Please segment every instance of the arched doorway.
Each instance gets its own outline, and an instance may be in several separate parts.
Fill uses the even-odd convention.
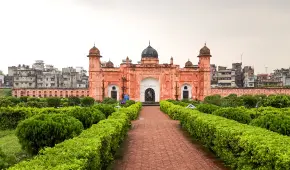
[[[116,100],[117,100],[117,91],[115,86],[113,86],[111,92],[111,98],[112,98]]]
[[[142,79],[140,83],[140,102],[149,102],[150,99],[153,102],[159,102],[160,100],[160,87],[159,80],[155,78],[149,77]],[[148,92],[149,92],[149,90],[152,96],[151,98]],[[154,98],[153,96],[154,94]]]
[[[182,85],[181,88],[181,99],[186,99],[187,100],[192,98],[192,86],[190,84],[186,83]]]
[[[186,86],[184,86],[183,93],[183,99],[189,99],[189,94],[188,87]]]
[[[155,102],[155,91],[151,88],[147,88],[145,91],[145,102]]]

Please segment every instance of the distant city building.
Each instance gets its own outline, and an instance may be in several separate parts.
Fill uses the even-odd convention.
[[[275,80],[282,82],[282,85],[285,86],[290,86],[290,71],[288,67],[288,69],[282,68],[281,69],[277,69],[273,71],[275,72],[273,74]]]
[[[27,65],[20,65],[16,66],[8,67],[8,73],[5,83],[7,86],[11,85],[15,88],[27,88],[31,89],[36,88],[88,88],[88,76],[85,74],[88,72],[81,67],[74,68],[72,67],[62,68],[62,71],[60,71],[52,65],[45,65],[42,60],[37,60],[31,67]]]
[[[275,77],[273,73],[269,74],[258,74],[257,77],[257,87],[277,87],[282,86],[282,81],[281,81]]]
[[[217,78],[218,81],[217,86],[220,87],[237,87],[235,79],[236,75],[235,77],[235,70],[231,69],[227,69],[227,67],[219,66],[218,65]]]
[[[243,76],[242,67],[242,63],[232,63],[232,70],[236,71],[235,72],[235,82],[236,86],[240,88],[243,87]]]
[[[243,69],[243,87],[255,87],[255,81],[254,68],[250,66],[245,66]]]

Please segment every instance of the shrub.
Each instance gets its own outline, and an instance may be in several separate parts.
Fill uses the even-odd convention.
[[[244,95],[240,97],[242,100],[244,106],[248,108],[252,108],[256,107],[256,106],[258,102],[258,98],[255,97],[251,95]]]
[[[48,107],[56,107],[54,108],[60,107],[61,103],[61,102],[60,98],[54,97],[50,97],[46,99]]]
[[[209,114],[205,114],[198,111],[184,108],[162,100],[159,107],[166,111],[172,108],[176,108],[180,113],[179,119],[182,126],[184,128],[189,132],[191,136],[198,140],[211,150],[227,164],[233,169],[290,169],[290,138],[287,136],[283,136],[273,132],[261,128],[239,123],[238,122],[221,117]]]
[[[134,100],[127,100],[125,105],[122,106],[127,107],[128,107],[136,103],[135,102]]]
[[[32,110],[31,108],[17,107],[0,107],[0,129],[15,129],[20,121],[26,119],[24,118],[28,118],[31,114],[32,116]]]
[[[290,102],[289,98],[285,95],[271,95],[269,96],[265,99],[263,101],[263,106],[269,106],[279,108],[289,107],[290,106]]]
[[[221,106],[224,107],[234,107],[243,106],[243,102],[240,97],[236,97],[238,96],[234,94],[230,94],[230,95],[221,99]]]
[[[70,105],[69,104],[68,98],[61,98],[61,105],[62,107],[66,107]]]
[[[98,109],[103,113],[104,113],[107,118],[110,114],[111,116],[111,113],[115,112],[115,107],[114,109],[113,105],[107,104],[99,104],[92,106]]]
[[[117,102],[118,101],[112,98],[106,97],[105,97],[102,102],[104,104],[116,104]]]
[[[20,99],[20,102],[27,102],[28,96],[22,96],[18,99]]]
[[[219,95],[212,95],[210,96],[206,96],[204,99],[204,103],[213,104],[219,106],[221,105],[221,96]]]
[[[25,104],[29,107],[33,107],[40,108],[47,107],[47,102],[34,100],[27,100],[29,101]]]
[[[98,123],[101,119],[102,120],[106,118],[104,113],[103,113],[99,110],[95,108],[91,107],[81,107],[75,106],[77,107],[69,108],[62,109],[62,113],[68,115],[69,115],[77,119],[82,122],[83,125],[85,129],[91,127],[93,123],[94,124]]]
[[[68,99],[68,105],[71,106],[75,106],[80,105],[80,98],[74,96],[70,96]]]
[[[54,169],[107,169],[113,159],[113,156],[120,144],[124,138],[130,126],[129,119],[128,115],[124,112],[114,112],[108,119],[100,121],[99,123],[94,125],[90,128],[82,132],[79,136],[72,139],[67,140],[61,143],[57,144],[52,148],[45,148],[40,154],[36,156],[32,159],[28,161],[23,161],[13,167],[9,168],[12,170],[26,170],[35,169],[39,170]],[[142,106],[140,102],[139,102],[129,107],[127,107],[139,111]],[[138,115],[138,112],[135,112],[135,115]]]
[[[211,114],[215,111],[221,107],[215,105],[209,104],[201,104],[197,106],[197,110],[202,111],[200,112]]]
[[[52,147],[56,144],[73,137],[79,135],[83,129],[83,126],[81,122],[75,118],[67,115],[61,114],[41,114],[32,117],[23,121],[17,126],[16,130],[16,134],[22,147],[26,151],[31,154],[37,154],[39,150],[47,146]]]
[[[212,114],[219,116],[220,116],[237,121],[241,123],[245,123],[246,124],[250,123],[252,119],[251,118],[251,111],[243,107],[234,108],[230,107],[226,108],[221,108],[213,112]]]
[[[12,105],[15,105],[21,102],[21,100],[19,98],[10,96],[5,98],[9,100],[14,104]]]
[[[8,167],[9,165],[7,155],[5,155],[3,151],[2,151],[0,147],[0,169],[4,169]]]
[[[290,118],[289,116],[282,113],[278,114],[280,113],[273,112],[275,113],[269,113],[268,111],[268,113],[253,120],[250,124],[251,125],[261,127],[269,130],[275,132],[285,135],[290,136]]]
[[[0,107],[3,107],[14,106],[14,103],[7,99],[8,98],[2,97],[0,99]]]
[[[94,105],[95,100],[93,99],[95,98],[89,97],[85,97],[81,99],[81,105],[84,106],[90,106]]]

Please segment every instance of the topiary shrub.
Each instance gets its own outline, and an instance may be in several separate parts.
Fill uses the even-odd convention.
[[[252,119],[251,118],[251,111],[243,107],[239,107],[235,108],[231,107],[226,107],[228,108],[221,108],[217,110],[212,113],[214,115],[220,116],[237,121],[241,123],[248,124],[250,123]]]
[[[290,102],[289,98],[285,95],[269,95],[268,97],[263,100],[263,106],[269,106],[277,108],[281,108],[288,107],[290,106]]]
[[[271,113],[269,112],[266,114],[261,116],[256,119],[255,119],[249,124],[251,125],[264,128],[274,132],[281,133],[279,134],[290,136],[290,117],[286,115],[281,112],[279,113],[275,112]]]
[[[0,99],[0,107],[3,107],[14,106],[14,103],[7,99],[8,98],[2,97]]]
[[[92,126],[92,124],[96,124],[97,123],[101,120],[105,119],[106,118],[104,113],[103,113],[99,110],[97,108],[89,107],[77,107],[79,106],[71,108],[63,109],[62,112],[64,114],[69,115],[77,119],[82,122],[83,125],[85,129],[86,129]]]
[[[31,108],[19,107],[0,107],[0,129],[15,129],[20,121],[23,120],[31,115],[32,115],[32,110]]]
[[[112,98],[106,97],[105,97],[102,102],[104,104],[116,104],[117,102],[118,101]]]
[[[20,99],[20,102],[27,102],[28,96],[22,96],[18,99]]]
[[[54,97],[50,97],[46,99],[46,100],[48,107],[56,107],[54,108],[60,107],[61,103],[61,102],[60,98]]]
[[[113,105],[107,104],[98,104],[94,106],[94,107],[98,109],[103,113],[104,113],[106,117],[107,117],[113,113],[114,111],[115,113],[115,107],[114,109]]]
[[[80,105],[80,98],[74,96],[70,96],[68,99],[68,105],[71,106],[76,106]]]
[[[209,104],[200,104],[197,106],[197,110],[202,111],[200,112],[211,114],[215,111],[221,107],[215,105]]]
[[[260,99],[256,97],[251,95],[244,95],[240,97],[243,102],[243,105],[248,108],[252,108],[256,107],[256,104],[257,106],[259,100],[257,99]]]
[[[127,100],[125,104],[122,106],[127,107],[128,107],[136,103],[135,102],[134,100]]]
[[[219,106],[221,105],[221,96],[219,95],[212,95],[210,96],[206,96],[204,99],[204,103],[213,104]]]
[[[90,97],[85,97],[81,99],[81,105],[85,107],[94,105],[95,101],[94,98]]]
[[[7,99],[11,101],[14,105],[16,105],[22,101],[18,98],[16,97],[8,96],[10,97],[6,97]]]
[[[39,150],[45,147],[52,147],[56,144],[61,142],[67,139],[72,138],[80,134],[83,130],[83,126],[81,122],[75,118],[67,115],[61,114],[41,114],[32,117],[23,121],[17,126],[16,130],[16,134],[22,147],[26,151],[31,154],[38,154]]]

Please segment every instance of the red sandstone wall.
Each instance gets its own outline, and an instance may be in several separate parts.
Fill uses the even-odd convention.
[[[12,92],[12,96],[19,97],[23,96],[38,97],[70,97],[68,96],[84,97],[89,96],[89,90],[87,89],[13,89]]]
[[[274,94],[285,94],[290,95],[290,89],[274,88],[257,88],[253,89],[231,88],[212,88],[211,90],[211,94],[209,95],[213,95],[217,94],[223,96],[228,96],[230,94],[237,94],[238,96],[246,94],[256,95],[257,94],[263,94],[267,95]]]

